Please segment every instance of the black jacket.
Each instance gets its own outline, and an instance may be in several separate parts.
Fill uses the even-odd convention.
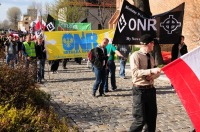
[[[171,57],[172,55],[171,61],[173,61],[178,58],[179,48],[179,44],[174,44],[172,48]],[[187,53],[188,53],[187,46],[184,44],[180,50],[180,52],[181,56]]]
[[[37,42],[36,44],[36,48],[35,46],[36,52],[36,57],[39,59],[46,59],[46,51],[44,46],[44,42],[40,45],[39,46]]]
[[[105,65],[103,65],[104,60],[106,65],[107,64],[108,57],[107,56],[107,51],[105,47],[104,49],[104,53],[103,51],[100,47],[96,47],[94,51],[95,61],[94,62],[94,66],[99,67],[97,68],[101,68],[105,66]]]

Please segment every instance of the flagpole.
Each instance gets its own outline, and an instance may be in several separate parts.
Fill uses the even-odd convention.
[[[41,19],[41,21],[40,28],[42,34],[42,7],[40,13]]]
[[[49,62],[47,62],[47,66],[49,79],[50,81],[50,74],[49,71],[50,73],[49,68]]]

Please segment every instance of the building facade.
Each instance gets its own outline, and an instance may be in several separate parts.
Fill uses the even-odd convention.
[[[108,22],[114,13],[116,9],[116,2],[114,0],[106,1],[101,1],[101,4],[100,1],[86,0],[87,1],[79,2],[79,6],[81,6],[80,12],[83,12],[84,10],[84,14],[83,15],[78,22],[82,22],[82,20],[88,20],[84,22],[92,23],[91,24],[91,29],[93,30],[104,29],[108,29]],[[63,11],[66,11],[66,7],[64,7],[59,10],[58,19],[63,21],[68,22],[65,18],[63,14],[64,13],[66,13]],[[71,6],[74,6],[72,2]]]
[[[37,9],[27,9],[27,14],[26,14],[22,16],[22,20],[18,22],[18,30],[27,31],[29,31],[29,27],[31,22],[35,20],[37,17]]]

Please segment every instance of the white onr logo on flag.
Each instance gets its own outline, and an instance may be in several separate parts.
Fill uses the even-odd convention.
[[[55,27],[51,21],[48,25],[47,23],[47,26],[46,26],[48,30],[48,31],[52,31],[56,28]]]
[[[118,23],[118,27],[120,32],[121,33],[127,24],[125,20],[123,13],[120,18]]]

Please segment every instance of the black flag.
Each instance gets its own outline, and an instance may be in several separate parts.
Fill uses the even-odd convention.
[[[134,6],[129,3],[128,1],[124,0],[124,1],[119,18],[114,36],[113,40],[113,44],[139,44],[141,35],[148,33],[152,35],[156,38],[157,38],[160,44],[171,44],[177,41],[179,36],[182,34],[183,21],[184,11],[184,7],[185,3],[183,3],[177,7],[167,12],[157,15],[153,16],[149,16]]]
[[[52,16],[48,14],[47,19],[45,31],[55,31],[55,20]]]
[[[86,17],[85,20],[84,18],[81,22],[80,20],[80,23],[88,23],[88,21]]]

